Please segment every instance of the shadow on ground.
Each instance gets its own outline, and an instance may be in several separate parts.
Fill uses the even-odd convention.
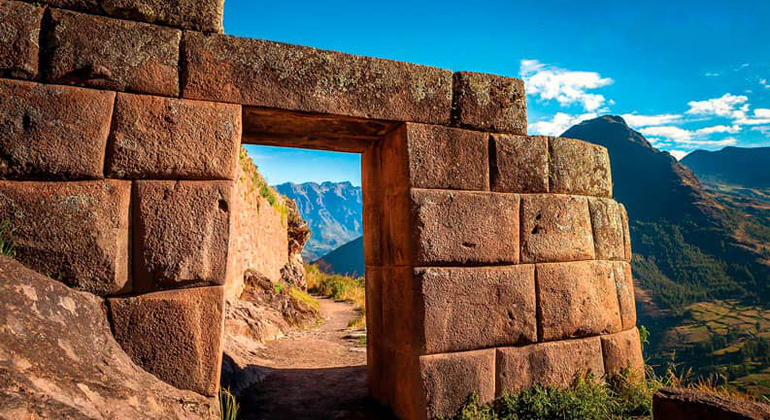
[[[227,372],[223,372],[223,386],[237,391],[238,400],[241,406],[240,419],[245,420],[385,420],[398,420],[388,409],[383,407],[369,396],[366,383],[366,365],[322,368],[275,368],[250,365],[243,369],[235,368]],[[225,367],[230,356],[225,355]]]

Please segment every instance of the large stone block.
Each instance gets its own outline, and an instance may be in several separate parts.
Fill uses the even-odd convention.
[[[579,140],[564,138],[551,138],[550,143],[550,188],[552,193],[560,193],[607,197],[612,197],[612,184],[609,155],[606,148]]]
[[[115,93],[71,87],[43,85],[31,82],[0,80],[0,169],[0,177],[18,179],[83,179],[103,177],[105,151]]]
[[[119,18],[207,32],[223,32],[222,22],[224,7],[224,0],[176,0],[172,1],[160,0],[38,0],[37,3],[47,4],[52,7],[88,12],[92,14],[105,15]]]
[[[177,0],[173,1],[161,0],[100,0],[99,3],[103,11],[109,15],[121,18],[139,20],[144,22],[162,24],[187,29],[210,32],[223,32],[223,26],[224,0]]]
[[[548,138],[540,136],[521,136],[494,134],[490,143],[491,177],[491,187],[493,191],[500,192],[535,193],[545,193],[549,191],[548,152]]]
[[[447,268],[439,267],[417,268],[401,267],[382,269],[380,280],[382,284],[382,336],[373,338],[392,347],[419,354],[433,354],[530,343],[537,340],[534,270],[534,265],[499,267],[463,267]]]
[[[612,333],[622,331],[622,326],[612,263],[605,261],[583,261],[579,262],[538,264],[536,270],[540,325],[540,336],[543,341],[548,341]]]
[[[602,349],[599,337],[578,340],[569,340],[546,343],[535,344],[523,347],[497,348],[496,382],[496,396],[502,396],[509,393],[516,393],[530,388],[536,385],[558,388],[568,387],[577,377],[591,373],[596,381],[604,375],[604,366],[602,358]]]
[[[525,90],[523,81],[519,79],[489,74],[466,72],[456,72],[453,77],[453,123],[459,126],[496,132],[525,135],[527,131],[526,102]]]
[[[413,234],[416,241],[415,265],[456,264],[486,264],[519,263],[519,194],[506,194],[439,190],[412,189],[410,194],[414,227],[417,229]],[[403,236],[411,233],[402,226],[398,228]]]
[[[358,56],[260,40],[186,32],[184,45],[183,97],[189,98],[302,111],[377,119],[444,124],[449,124],[451,107],[451,71],[404,63]]]
[[[241,106],[224,104],[120,93],[117,98],[110,139],[106,170],[109,177],[164,179],[234,179],[241,136]]]
[[[28,182],[0,181],[0,221],[7,221],[8,225],[3,232],[4,239],[14,246],[16,259],[39,272],[61,281],[67,285],[99,295],[108,295],[128,290],[128,237],[130,186],[129,181],[104,181],[62,182]]]
[[[624,229],[621,206],[612,199],[604,198],[596,198],[590,197],[588,201],[591,217],[595,247],[596,259],[611,260],[625,260]]]
[[[472,394],[477,395],[480,402],[485,403],[494,399],[495,393],[495,349],[488,349],[474,351],[424,356],[420,357],[420,375],[423,387],[425,404],[428,419],[451,416],[463,405]]]
[[[46,80],[53,83],[83,85],[115,90],[174,96],[179,95],[179,52],[181,31],[153,25],[53,9],[51,13],[51,29],[45,34],[48,48],[44,73]]]
[[[617,292],[618,297],[620,314],[622,322],[623,329],[630,329],[636,325],[636,311],[633,279],[632,274],[631,265],[626,262],[611,262],[612,274]]]
[[[642,353],[639,331],[635,327],[626,331],[610,335],[601,336],[605,373],[610,374],[619,373],[628,368],[639,379],[643,378],[644,372],[644,361]]]
[[[32,79],[38,76],[39,37],[43,12],[43,8],[30,4],[17,1],[3,0],[0,4],[0,76]]]
[[[222,340],[224,325],[224,288],[220,286],[165,291],[130,297],[109,299],[110,318],[115,338],[133,361],[162,380],[178,388],[191,390],[209,396],[217,395],[222,361]]]
[[[625,206],[619,203],[621,211],[622,224],[624,231],[624,247],[625,261],[630,262],[632,257],[631,243],[630,232],[630,227],[628,215]]]
[[[230,209],[233,181],[136,181],[134,185],[134,223],[133,232],[134,254],[134,290],[143,292],[187,286],[225,283],[227,262],[229,255],[228,245],[229,241]]]
[[[536,262],[571,261],[593,259],[595,255],[589,209],[586,197],[549,194],[542,195],[521,195],[521,259],[523,263]]]
[[[404,128],[406,139],[406,152],[403,157],[408,160],[409,174],[409,185],[418,188],[439,188],[461,190],[489,190],[489,170],[488,135],[484,133],[447,127],[408,123]],[[386,172],[379,176],[388,177]]]

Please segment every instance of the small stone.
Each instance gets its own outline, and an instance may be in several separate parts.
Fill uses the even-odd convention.
[[[458,126],[501,133],[509,133],[527,135],[526,98],[523,80],[519,79],[489,74],[467,72],[458,72],[453,74],[453,124]]]

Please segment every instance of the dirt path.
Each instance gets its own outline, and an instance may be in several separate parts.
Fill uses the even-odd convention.
[[[366,375],[366,348],[359,334],[347,329],[348,322],[356,316],[353,304],[333,301],[327,298],[319,298],[321,315],[325,320],[321,326],[306,330],[293,332],[283,338],[269,342],[255,352],[253,363],[265,372],[263,379],[242,393],[241,402],[243,420],[303,419],[391,419],[367,396]]]

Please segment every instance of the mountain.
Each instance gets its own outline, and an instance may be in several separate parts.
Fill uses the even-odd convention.
[[[707,192],[693,173],[669,154],[656,149],[639,133],[629,128],[621,117],[605,116],[583,122],[567,130],[562,136],[581,139],[606,147],[609,151],[616,199],[627,206],[631,227],[633,251],[636,256],[633,266],[641,285],[650,291],[659,304],[680,314],[689,303],[718,298],[746,299],[752,302],[767,302],[770,298],[770,252],[767,248],[767,226],[754,226],[752,219],[739,208],[731,207]]]
[[[341,246],[314,262],[323,272],[347,275],[355,277],[364,275],[365,262],[364,261],[363,236],[356,239]]]
[[[638,323],[650,330],[649,345],[644,348],[650,364],[661,370],[673,362],[701,377],[717,377],[731,386],[758,395],[770,395],[770,191],[700,181],[690,169],[665,152],[656,149],[639,133],[629,128],[621,117],[605,116],[580,123],[566,131],[562,136],[581,139],[606,147],[610,154],[615,198],[627,206],[634,256],[632,262],[637,294]],[[743,163],[744,168],[762,167],[748,158]]]
[[[700,179],[753,188],[770,188],[770,147],[758,148],[744,148],[728,146],[719,151],[711,151],[697,150],[684,157],[681,162],[695,172]]]
[[[273,186],[279,193],[295,201],[302,217],[308,224],[311,230],[311,236],[304,248],[302,254],[305,261],[313,261],[325,255],[335,249],[363,235],[362,226],[362,194],[360,186],[354,186],[349,182],[324,182],[320,184],[311,182],[301,184],[287,183]]]

